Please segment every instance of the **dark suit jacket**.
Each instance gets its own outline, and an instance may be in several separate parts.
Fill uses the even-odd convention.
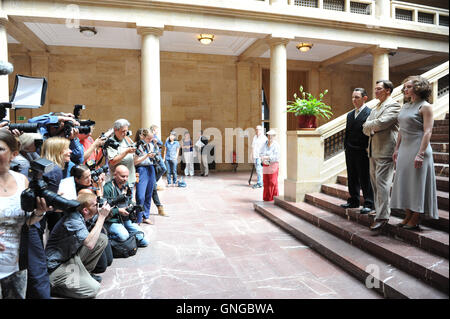
[[[346,130],[344,140],[344,146],[345,150],[364,150],[368,148],[369,137],[364,134],[362,130],[363,129],[363,125],[371,112],[371,110],[369,107],[365,107],[358,115],[355,120],[355,110],[348,113],[347,117]]]

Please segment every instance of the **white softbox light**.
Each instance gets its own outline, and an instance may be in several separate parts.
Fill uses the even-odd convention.
[[[15,78],[15,83],[13,92],[11,98],[10,102],[13,108],[17,109],[28,108],[39,108],[45,103],[45,99],[47,87],[47,80],[43,77],[31,77],[17,74]]]

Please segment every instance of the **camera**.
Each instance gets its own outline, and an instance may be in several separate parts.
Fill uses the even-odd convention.
[[[78,129],[79,134],[83,134],[87,135],[91,133],[91,126],[74,126],[74,124],[70,121],[66,121],[65,123],[64,121],[64,126],[63,131],[64,129],[64,134],[65,138],[69,138],[72,132],[72,129]]]
[[[81,205],[78,201],[66,199],[59,195],[49,190],[47,184],[43,178],[43,174],[53,170],[54,163],[44,158],[40,158],[30,163],[30,171],[32,178],[27,189],[22,192],[21,197],[21,207],[23,211],[30,212],[36,208],[36,197],[40,197],[45,199],[47,206],[53,206],[54,209],[59,209],[65,212],[71,212],[76,210]]]
[[[107,174],[109,170],[109,166],[107,164],[95,170],[91,170],[91,177],[94,182],[97,182],[99,178],[99,176],[103,173]]]
[[[118,205],[126,203],[128,200],[128,196],[122,194],[117,197],[113,199],[106,199],[102,197],[98,196],[97,199],[97,203],[99,204],[99,208],[103,207],[103,205],[107,202],[111,207],[118,206]]]
[[[117,150],[120,145],[120,143],[113,138],[108,138],[104,144],[103,144],[102,148],[105,149],[109,147],[110,147]]]
[[[139,213],[145,210],[144,209],[143,205],[130,205],[130,206],[126,208],[126,210],[129,214],[129,216],[128,216],[131,221],[131,222],[136,223],[138,219],[138,213]]]

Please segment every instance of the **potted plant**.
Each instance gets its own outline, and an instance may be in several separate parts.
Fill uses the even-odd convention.
[[[317,125],[316,117],[320,116],[320,117],[329,119],[333,114],[331,111],[331,106],[327,105],[322,101],[324,96],[329,92],[326,90],[320,94],[318,99],[311,94],[303,91],[303,87],[301,85],[299,89],[301,96],[300,98],[295,92],[294,95],[295,101],[289,101],[287,107],[287,112],[295,113],[295,116],[299,117],[299,128],[315,129]]]

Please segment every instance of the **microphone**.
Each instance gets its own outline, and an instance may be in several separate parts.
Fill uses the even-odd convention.
[[[13,72],[14,69],[12,64],[6,61],[0,61],[0,75],[7,75]]]

